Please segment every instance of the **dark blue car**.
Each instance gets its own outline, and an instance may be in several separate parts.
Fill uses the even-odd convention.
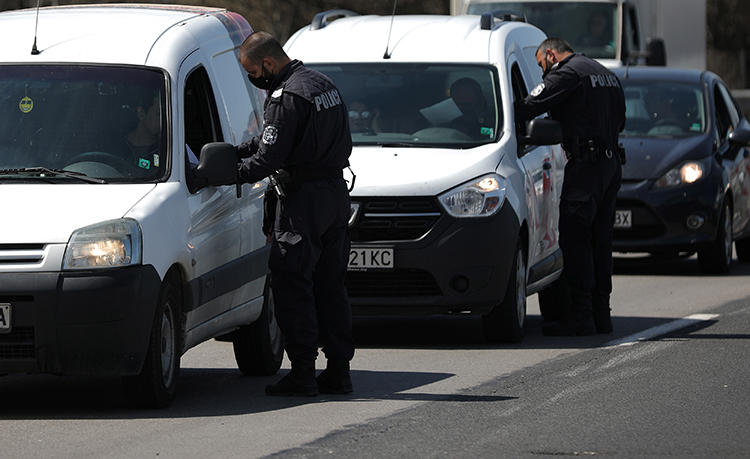
[[[626,126],[620,137],[627,151],[627,162],[623,167],[623,179],[617,202],[613,247],[615,252],[648,252],[656,254],[672,254],[697,252],[700,266],[704,272],[724,273],[730,270],[733,241],[739,261],[750,262],[750,126],[723,81],[715,74],[705,71],[648,67],[615,70],[623,84],[626,101]]]

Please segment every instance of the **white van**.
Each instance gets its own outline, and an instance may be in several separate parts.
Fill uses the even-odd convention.
[[[491,340],[520,341],[526,313],[526,296],[548,286],[561,274],[562,260],[558,244],[557,216],[564,160],[559,144],[561,138],[560,125],[551,120],[535,119],[526,127],[514,119],[513,103],[541,83],[541,72],[535,61],[535,50],[547,36],[534,26],[505,18],[469,16],[359,16],[347,10],[333,10],[318,14],[311,25],[296,32],[285,44],[287,54],[332,77],[348,105],[354,147],[350,162],[355,173],[350,230],[352,245],[346,282],[355,314],[400,314],[471,313],[483,315],[485,336]]]
[[[181,355],[189,348],[218,335],[233,340],[238,365],[245,374],[274,374],[280,366],[283,348],[266,279],[269,248],[261,229],[265,183],[200,188],[191,182],[191,172],[205,143],[220,141],[238,144],[261,130],[263,95],[250,84],[237,61],[237,48],[252,29],[242,16],[222,9],[158,5],[103,5],[43,8],[37,13],[35,9],[0,13],[0,205],[3,217],[0,226],[0,374],[37,372],[72,375],[122,375],[128,392],[152,406],[166,406],[174,397]],[[236,162],[233,151],[222,166],[225,173],[235,174]]]

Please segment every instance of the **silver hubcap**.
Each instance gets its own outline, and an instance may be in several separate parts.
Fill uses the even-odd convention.
[[[171,309],[171,305],[167,303],[161,319],[161,343],[160,347],[161,351],[161,366],[163,382],[166,388],[170,386],[174,375],[174,362],[175,354],[174,331]]]
[[[523,255],[523,251],[519,249],[517,255],[517,270],[516,274],[517,316],[519,326],[522,328],[525,320],[526,310],[526,269],[525,260]]]

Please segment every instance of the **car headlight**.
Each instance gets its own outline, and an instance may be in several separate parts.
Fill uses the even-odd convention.
[[[131,219],[117,219],[103,222],[74,231],[66,248],[62,266],[63,270],[109,268],[141,264],[142,242],[141,229],[136,221]]]
[[[655,187],[659,188],[663,188],[686,184],[691,184],[696,182],[702,178],[704,174],[704,165],[699,162],[691,161],[683,164],[670,170],[656,181]]]
[[[464,184],[443,194],[438,197],[440,203],[451,216],[460,218],[469,217],[485,217],[495,214],[500,208],[505,197],[506,187],[506,179],[496,174],[489,174]]]

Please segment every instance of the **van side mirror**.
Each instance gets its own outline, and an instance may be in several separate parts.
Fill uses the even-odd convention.
[[[201,150],[199,164],[192,169],[191,193],[204,187],[209,186],[231,185],[237,183],[237,157],[235,147],[230,144],[222,142],[213,142],[204,145]]]
[[[728,138],[729,142],[735,145],[744,147],[746,146],[750,146],[750,129],[745,128],[741,127],[738,127],[730,133],[729,132]]]
[[[660,38],[649,38],[646,45],[646,65],[651,66],[666,66],[666,50],[664,40]]]
[[[533,119],[527,122],[527,136],[521,138],[521,143],[525,145],[552,145],[561,143],[563,139],[562,128],[559,122],[551,119]]]

